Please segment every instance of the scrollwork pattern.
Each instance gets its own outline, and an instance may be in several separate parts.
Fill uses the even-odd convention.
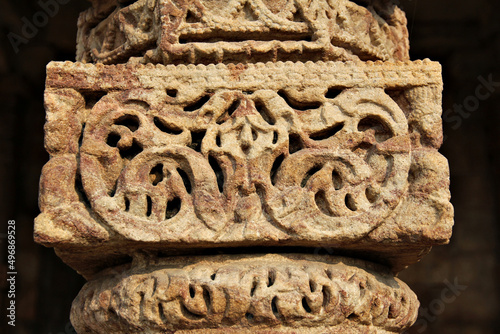
[[[408,60],[408,37],[404,13],[397,6],[388,6],[382,1],[372,1],[370,5],[366,3],[343,0],[317,1],[289,0],[285,1],[263,0],[233,0],[229,1],[209,0],[184,1],[176,0],[140,0],[132,2],[111,1],[103,8],[93,8],[82,15],[79,22],[78,61],[110,64],[125,62],[133,58],[142,62],[165,63],[218,63],[296,60]]]
[[[229,238],[252,239],[255,233],[289,235],[301,235],[320,230],[328,237],[344,237],[348,228],[356,231],[352,238],[361,237],[377,226],[395,207],[406,190],[410,149],[406,119],[401,109],[382,89],[344,89],[335,93],[318,89],[306,92],[285,89],[277,91],[269,90],[246,91],[228,90],[204,91],[191,98],[184,98],[166,90],[160,100],[157,91],[147,92],[136,90],[107,94],[92,108],[83,135],[80,160],[83,186],[93,207],[100,216],[121,234],[133,239],[136,228],[148,226],[141,240],[176,240],[188,231],[192,231],[190,238],[198,236],[194,231],[207,228],[209,236],[223,241]]]
[[[264,257],[232,259],[212,258],[193,264],[182,265],[177,262],[170,262],[168,268],[159,265],[142,270],[138,268],[132,268],[122,273],[94,280],[86,284],[75,301],[72,311],[72,322],[79,333],[126,331],[132,333],[140,332],[146,324],[150,332],[159,333],[171,330],[188,330],[216,328],[233,330],[264,327],[294,328],[298,331],[312,331],[318,326],[328,326],[329,330],[348,328],[361,328],[365,326],[384,332],[399,332],[410,326],[416,318],[418,310],[418,300],[406,284],[390,275],[372,272],[361,263],[351,264],[348,259],[333,261],[329,256],[320,260],[295,258],[291,255],[268,255]]]

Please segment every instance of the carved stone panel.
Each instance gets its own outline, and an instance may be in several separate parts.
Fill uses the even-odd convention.
[[[144,327],[151,333],[312,333],[396,333],[405,330],[416,320],[419,304],[414,294],[406,284],[395,278],[382,267],[362,261],[328,256],[304,256],[283,254],[259,256],[226,256],[165,258],[158,263],[149,262],[145,259],[102,276],[86,284],[75,301],[70,318],[79,333],[144,333]]]
[[[370,252],[370,257],[389,264],[397,270],[417,260],[432,245],[446,242],[451,232],[452,208],[449,202],[447,163],[437,150],[442,139],[440,131],[440,68],[435,62],[399,63],[274,63],[252,65],[168,66],[104,66],[54,63],[48,68],[46,145],[51,157],[42,174],[41,214],[36,221],[35,230],[37,241],[56,247],[63,259],[89,277],[110,262],[121,263],[139,249],[186,252],[191,249],[258,246],[303,247],[316,253],[320,245],[354,253]],[[56,239],[52,238],[54,229],[60,231]]]
[[[177,0],[153,0],[115,1],[94,1],[94,7],[83,13],[79,19],[78,50],[77,60],[85,62],[96,62],[108,64],[125,62],[131,57],[143,62],[166,63],[234,63],[299,60],[408,60],[408,35],[405,15],[398,7],[383,0],[352,1],[344,0],[197,0],[193,1]]]
[[[51,157],[43,169],[40,184],[40,214],[35,221],[35,241],[55,249],[59,257],[89,280],[73,303],[71,320],[78,333],[204,333],[320,334],[327,333],[402,333],[415,322],[419,305],[414,293],[394,275],[426,254],[432,246],[449,242],[453,220],[447,160],[437,152],[442,142],[441,115],[441,66],[429,60],[410,62],[405,13],[388,0],[91,0],[93,6],[79,16],[77,62],[51,63],[47,66],[45,146]]]

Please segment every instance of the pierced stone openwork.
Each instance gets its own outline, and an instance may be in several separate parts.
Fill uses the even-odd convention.
[[[38,239],[52,245],[50,228],[62,228],[67,245],[89,243],[102,252],[82,251],[82,272],[91,276],[112,259],[120,264],[145,243],[154,251],[179,249],[184,253],[189,247],[284,246],[304,247],[331,246],[352,251],[369,251],[376,258],[387,258],[387,248],[380,244],[380,239],[399,246],[399,252],[390,256],[388,261],[393,267],[401,268],[418,259],[428,246],[424,243],[417,247],[411,242],[402,242],[397,233],[419,236],[423,225],[430,231],[426,238],[444,239],[452,213],[446,182],[434,182],[448,177],[446,163],[436,150],[441,137],[433,130],[439,127],[439,68],[434,62],[394,63],[276,63],[240,65],[178,66],[107,66],[56,64],[49,67],[47,101],[48,112],[47,147],[52,156],[42,175],[42,212],[35,227]],[[420,104],[421,97],[427,98],[425,106]],[[65,127],[59,125],[59,119],[65,119]],[[437,228],[443,234],[429,233]]]
[[[218,240],[252,238],[256,233],[271,234],[277,229],[283,233],[301,234],[308,230],[315,230],[331,237],[345,236],[347,230],[354,229],[353,239],[362,236],[378,225],[399,202],[407,187],[407,177],[410,166],[410,140],[405,115],[396,103],[381,89],[348,89],[336,91],[333,97],[331,90],[316,88],[302,92],[282,90],[233,91],[219,90],[192,97],[179,92],[172,98],[166,92],[129,91],[106,94],[91,110],[83,133],[80,160],[80,169],[84,191],[95,211],[119,233],[134,240],[137,229],[147,228],[147,235],[142,234],[140,240],[179,240],[191,226],[203,226]]]

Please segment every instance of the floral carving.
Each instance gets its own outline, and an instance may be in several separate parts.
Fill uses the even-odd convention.
[[[165,104],[158,103],[158,92],[125,92],[108,94],[92,107],[82,138],[80,169],[84,190],[94,210],[117,231],[128,238],[134,238],[137,229],[148,226],[147,236],[142,235],[140,240],[165,240],[178,238],[179,226],[198,221],[214,232],[214,238],[246,238],[257,230],[269,231],[272,225],[287,233],[301,234],[308,230],[317,230],[332,237],[341,236],[355,225],[357,233],[354,238],[365,235],[380,223],[398,203],[406,188],[410,161],[410,143],[406,119],[402,110],[382,89],[349,89],[332,98],[320,97],[315,101],[292,100],[288,91],[262,90],[247,92],[224,90],[203,94],[195,99],[181,102],[164,94]],[[238,231],[231,224],[242,224],[247,226]]]
[[[120,1],[108,1],[107,6],[95,7],[82,14],[79,23],[78,61],[112,63],[127,61],[131,57],[138,57],[143,61],[169,63],[192,63],[245,62],[291,60],[405,60],[409,59],[407,38],[406,19],[403,12],[396,6],[388,7],[381,1],[315,0],[311,1],[295,0],[276,1],[272,0],[200,0],[192,1],[170,0],[139,0],[131,3]]]
[[[409,61],[406,19],[399,7],[386,0],[91,0],[93,7],[81,14],[78,24],[77,62],[51,63],[47,68],[45,146],[51,158],[44,168],[40,182],[40,214],[35,221],[35,240],[56,249],[58,256],[89,280],[73,304],[71,319],[78,333],[277,333],[367,333],[382,334],[402,332],[415,321],[419,304],[411,290],[393,275],[418,260],[434,245],[446,243],[451,235],[453,208],[450,203],[448,165],[438,151],[443,139],[441,128],[441,66],[429,60]]]
[[[79,333],[111,332],[116,331],[139,333],[143,331],[142,326],[147,323],[149,332],[160,333],[171,330],[207,330],[213,327],[223,331],[251,329],[256,330],[265,326],[281,333],[288,329],[298,332],[324,333],[324,325],[338,333],[364,329],[374,333],[391,333],[403,331],[417,318],[418,301],[406,284],[384,272],[382,268],[376,273],[364,263],[343,258],[321,257],[300,257],[292,255],[269,255],[257,257],[234,257],[230,259],[220,257],[181,259],[162,259],[168,266],[148,264],[147,269],[133,267],[118,274],[104,276],[87,284],[79,294],[72,310],[72,321]],[[200,260],[194,264],[189,263],[195,259]]]
[[[413,242],[403,241],[405,235],[413,235],[416,240],[424,236],[439,243],[446,241],[450,231],[452,210],[446,181],[448,176],[446,163],[435,149],[442,137],[433,132],[421,130],[440,127],[438,96],[440,82],[430,61],[390,65],[380,63],[363,65],[335,63],[312,64],[273,63],[242,66],[109,66],[54,64],[50,67],[46,102],[48,107],[47,148],[52,156],[42,175],[41,214],[36,220],[35,231],[37,240],[49,245],[93,245],[103,251],[86,255],[82,271],[91,276],[111,258],[122,262],[145,243],[152,249],[185,247],[274,246],[313,246],[334,244],[343,249],[369,251],[376,256],[384,256],[388,249],[379,242],[402,243],[401,251],[390,257],[391,265],[400,268],[418,259],[428,244],[416,247]],[[433,96],[421,112],[419,96]],[[63,231],[64,239],[52,239],[53,228]],[[110,246],[124,243],[128,246],[110,254]],[[53,175],[63,175],[64,187]],[[72,81],[64,72],[73,72]]]

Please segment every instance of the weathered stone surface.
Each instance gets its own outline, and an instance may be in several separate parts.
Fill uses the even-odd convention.
[[[231,62],[235,63],[298,60],[408,60],[408,35],[405,15],[398,7],[385,0],[348,1],[344,0],[230,0],[197,0],[193,1],[177,0],[145,0],[133,1],[106,0],[93,2],[94,7],[80,15],[77,60],[85,62],[98,62],[108,64],[125,62],[132,57],[141,62],[168,63],[207,63]]]
[[[73,324],[79,333],[145,333],[163,333],[177,330],[177,333],[211,333],[207,330],[217,328],[219,333],[246,333],[250,331],[260,333],[387,333],[401,332],[415,321],[419,304],[413,292],[402,282],[394,277],[383,267],[357,260],[327,256],[286,255],[189,257],[157,259],[145,256],[138,258],[130,265],[106,273],[86,284],[75,301],[71,316]]]
[[[80,16],[77,59],[84,63],[51,63],[48,67],[46,96],[46,148],[51,157],[41,173],[40,213],[35,222],[35,240],[54,249],[61,258],[89,280],[73,304],[72,321],[79,333],[249,333],[398,333],[414,323],[419,302],[409,288],[392,275],[421,258],[434,245],[446,243],[451,235],[453,209],[449,201],[448,162],[437,152],[441,144],[441,67],[430,60],[409,62],[405,14],[386,0],[292,0],[92,1],[93,7]],[[333,254],[365,259],[355,260]]]
[[[390,264],[396,271],[420,258],[431,245],[445,243],[451,234],[452,208],[449,202],[447,161],[436,151],[442,139],[440,130],[440,66],[426,61],[401,63],[293,63],[193,66],[113,66],[52,63],[48,68],[46,146],[51,156],[42,174],[40,204],[42,213],[36,220],[35,231],[37,241],[56,248],[67,262],[88,277],[109,264],[124,261],[134,252],[144,248],[159,251],[176,249],[180,253],[200,248],[266,246],[298,246],[308,248],[307,252],[319,252],[318,247],[331,247],[338,251],[369,252],[368,258]]]

